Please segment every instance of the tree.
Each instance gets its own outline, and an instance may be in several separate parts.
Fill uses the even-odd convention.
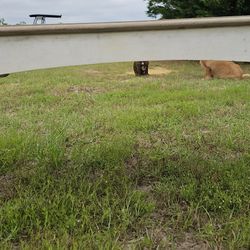
[[[230,16],[245,15],[249,15],[250,13],[250,5],[249,0],[211,0],[209,1],[205,1],[207,2],[206,5],[208,9],[209,7],[211,14],[212,12],[213,16]]]
[[[7,25],[7,23],[6,23],[4,18],[0,18],[0,26],[3,25]]]
[[[250,14],[250,7],[249,0],[184,0],[146,0],[148,9],[147,14],[152,17],[158,17],[166,19],[173,18],[186,18],[208,16],[227,16],[246,15]]]

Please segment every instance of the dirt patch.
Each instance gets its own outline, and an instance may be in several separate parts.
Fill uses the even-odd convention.
[[[15,192],[15,188],[14,188],[16,181],[16,179],[10,174],[7,174],[0,176],[0,198],[6,199],[10,199],[14,196]]]
[[[191,233],[186,233],[185,236],[184,241],[177,243],[177,245],[176,249],[179,250],[207,250],[211,249],[207,246],[209,245],[202,241],[199,241],[195,240]]]
[[[72,86],[68,88],[67,91],[67,92],[80,93],[96,94],[105,92],[106,90],[104,88],[90,87],[74,86]]]
[[[173,70],[171,70],[161,67],[156,67],[150,68],[149,66],[149,75],[153,75],[151,76],[158,75],[167,75],[173,72]],[[130,75],[134,75],[134,72],[132,71],[127,72],[126,74]]]
[[[148,238],[151,240],[151,244],[150,248],[145,247],[142,249],[166,249],[187,250],[210,250],[211,248],[208,244],[202,241],[195,240],[191,233],[189,233],[185,234],[183,241],[176,241],[175,236],[171,229],[169,230],[164,229],[164,228],[160,226],[157,228],[158,227],[152,228],[147,228],[145,234],[145,236],[138,238],[127,240],[127,241],[123,243],[123,249],[129,250],[133,249],[137,249],[139,243],[144,241],[146,236]]]
[[[173,70],[170,70],[165,68],[159,67],[154,67],[156,68],[149,69],[150,76],[151,75],[167,75],[173,72]]]
[[[102,72],[97,70],[91,69],[86,69],[85,68],[84,73],[91,74],[101,74]]]

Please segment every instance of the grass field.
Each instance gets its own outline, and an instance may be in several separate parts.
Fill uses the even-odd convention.
[[[0,249],[185,249],[250,249],[250,79],[240,80],[202,80],[203,72],[197,62],[151,62],[150,69],[156,72],[148,77],[135,77],[132,73],[132,63],[124,63],[71,67],[12,74],[5,78],[0,78]],[[242,64],[246,73],[250,73],[250,64]]]

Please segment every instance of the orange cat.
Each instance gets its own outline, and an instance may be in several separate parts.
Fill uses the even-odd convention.
[[[203,68],[204,68],[205,72],[205,79],[220,78],[230,78],[241,79],[245,76],[247,76],[247,74],[245,74],[244,76],[243,71],[239,65],[233,62],[229,61],[225,61],[205,60],[201,60],[200,63]]]

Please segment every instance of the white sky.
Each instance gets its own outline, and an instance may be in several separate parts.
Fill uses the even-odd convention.
[[[8,24],[16,24],[24,21],[28,24],[32,24],[34,19],[29,17],[29,14],[62,14],[62,19],[46,19],[46,23],[56,23],[60,22],[65,23],[74,23],[97,22],[122,21],[145,20],[149,19],[146,14],[146,2],[143,0],[0,0],[0,18],[4,18]]]

